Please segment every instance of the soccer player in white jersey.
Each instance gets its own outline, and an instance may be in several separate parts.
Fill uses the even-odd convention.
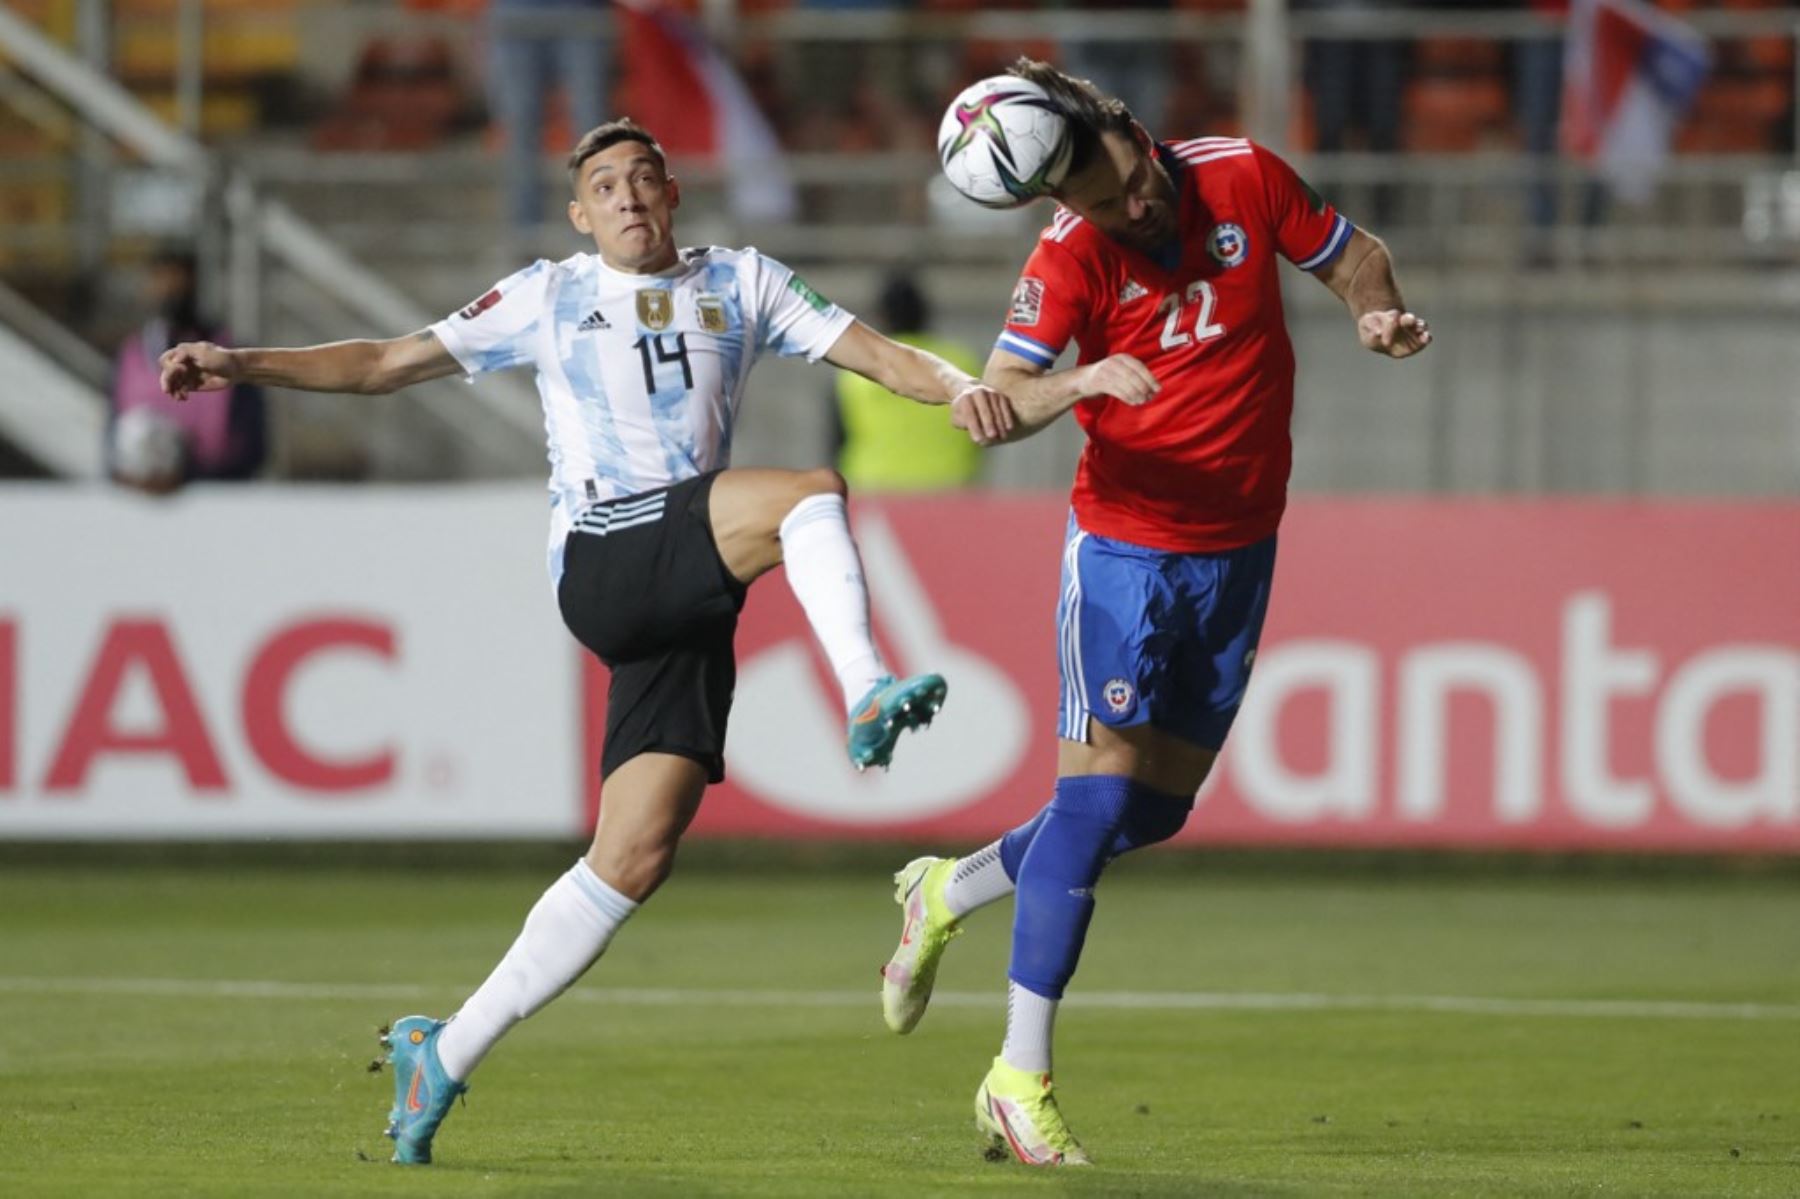
[[[288,349],[226,349],[207,343],[180,344],[162,357],[163,387],[173,396],[245,383],[323,391],[379,394],[432,378],[534,364],[548,427],[552,501],[550,569],[565,624],[611,668],[601,810],[591,850],[541,896],[500,965],[449,1021],[406,1016],[385,1037],[397,1084],[389,1128],[398,1163],[429,1163],[434,1134],[478,1063],[509,1028],[560,994],[597,960],[618,928],[663,882],[707,785],[724,777],[722,753],[735,674],[733,635],[747,586],[780,562],[843,687],[851,758],[859,767],[886,764],[901,730],[926,724],[946,696],[941,676],[893,679],[871,637],[863,572],[846,520],[844,480],[833,470],[726,469],[737,411],[751,364],[762,350],[826,360],[921,402],[951,405],[953,421],[982,443],[1000,439],[1012,428],[1007,399],[936,356],[887,339],[814,292],[789,269],[751,249],[677,248],[672,227],[681,192],[651,134],[623,118],[586,133],[570,156],[571,222],[599,251],[532,263],[454,315],[412,336]]]

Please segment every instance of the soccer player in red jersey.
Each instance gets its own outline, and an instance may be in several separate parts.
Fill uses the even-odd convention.
[[[1087,1162],[1052,1098],[1050,1045],[1055,1010],[1080,956],[1101,871],[1116,855],[1172,837],[1183,825],[1240,706],[1265,616],[1291,461],[1290,423],[1295,363],[1283,316],[1277,256],[1312,274],[1347,305],[1365,349],[1405,359],[1431,344],[1429,327],[1404,305],[1385,244],[1350,224],[1273,153],[1245,139],[1216,137],[1156,143],[1120,102],[1043,64],[1022,60],[1012,72],[1044,87],[1068,118],[1074,143],[1070,167],[1052,196],[1061,203],[1025,266],[984,379],[1012,399],[1016,439],[1073,410],[1088,439],[1074,484],[1058,616],[1061,670],[1058,776],[1053,799],[1033,820],[965,859],[919,858],[895,877],[906,920],[901,944],[884,970],[884,1015],[895,1032],[908,1032],[923,1014],[942,952],[969,910],[1016,894],[1006,1041],[976,1096],[977,1118],[993,1149],[1033,1165]],[[1053,369],[1071,340],[1080,352],[1074,368]]]

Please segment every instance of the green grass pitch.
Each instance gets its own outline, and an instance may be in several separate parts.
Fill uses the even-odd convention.
[[[1216,870],[1200,859],[1122,863],[1105,881],[1087,955],[1059,1023],[1057,1074],[1065,1112],[1098,1164],[1086,1171],[1036,1172],[979,1158],[971,1096],[999,1042],[1009,907],[974,916],[938,982],[947,999],[910,1038],[891,1037],[880,1023],[876,978],[899,924],[881,871],[687,869],[634,920],[587,979],[499,1046],[440,1135],[435,1167],[391,1167],[381,1130],[392,1084],[367,1073],[377,1023],[416,1010],[444,1014],[500,955],[553,870],[35,866],[19,860],[0,868],[0,1195],[760,1195],[1500,1196],[1800,1195],[1800,885],[1788,877],[1587,878]]]

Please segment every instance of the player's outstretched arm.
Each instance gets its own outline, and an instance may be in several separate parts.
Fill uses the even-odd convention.
[[[860,374],[894,393],[930,405],[950,404],[953,426],[967,430],[976,444],[987,445],[1006,440],[1016,421],[1007,397],[937,355],[887,338],[860,321],[853,321],[825,356],[833,365]]]
[[[406,337],[384,340],[353,340],[292,349],[254,348],[227,349],[209,342],[181,343],[162,354],[160,364],[162,389],[175,399],[184,400],[191,392],[219,390],[241,383],[303,390],[355,394],[385,394],[412,384],[458,373],[463,369],[430,329]]]
[[[1405,358],[1424,350],[1433,340],[1427,322],[1407,309],[1394,276],[1392,260],[1385,243],[1359,229],[1354,231],[1342,254],[1314,274],[1347,305],[1356,323],[1358,339],[1365,348],[1395,358]]]
[[[984,371],[984,382],[1008,395],[1017,421],[1005,441],[1018,441],[1046,427],[1082,400],[1094,396],[1104,396],[1135,406],[1148,402],[1161,387],[1148,367],[1131,355],[1118,354],[1098,362],[1060,371],[1048,371],[1032,361],[997,347],[991,354]]]

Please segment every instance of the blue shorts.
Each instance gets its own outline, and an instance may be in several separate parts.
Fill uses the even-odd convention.
[[[1071,514],[1065,547],[1058,618],[1061,685],[1058,734],[1064,739],[1086,742],[1088,717],[1115,728],[1145,723],[1205,748],[1220,749],[1242,702],[1268,606],[1276,548],[1276,536],[1228,552],[1184,554],[1156,550],[1084,532]]]

